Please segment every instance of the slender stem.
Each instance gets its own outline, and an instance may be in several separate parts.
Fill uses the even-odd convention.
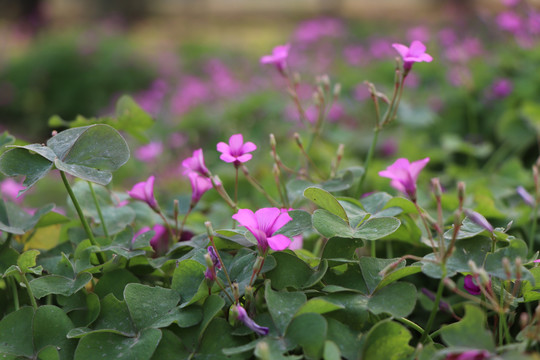
[[[246,178],[258,191],[262,193],[273,206],[279,207],[279,203],[276,202],[262,187],[250,174],[248,169],[243,165],[242,166],[242,170]]]
[[[17,311],[20,307],[19,298],[18,294],[17,283],[14,278],[15,277],[9,276],[7,278],[7,282],[9,283],[9,287],[12,289],[12,293],[14,304],[15,311]]]
[[[410,327],[418,332],[422,334],[424,334],[425,331],[417,324],[408,319],[401,317],[397,317],[394,319]],[[433,343],[432,337],[430,335],[426,335],[427,339],[432,343]]]
[[[232,288],[232,282],[227,271],[225,264],[224,264],[216,246],[214,241],[213,236],[210,236],[210,241],[212,245],[220,263],[222,267],[222,269],[225,274],[230,287]]]
[[[164,224],[168,231],[170,238],[170,244],[172,245],[174,241],[175,237],[174,233],[169,222],[162,212],[159,208],[154,211],[161,217],[162,221],[163,219]]]
[[[363,184],[367,175],[370,164],[373,157],[374,153],[377,143],[379,133],[381,129],[377,126],[374,130],[374,135],[369,149],[364,163],[364,171],[359,181],[357,189],[355,195],[356,198],[358,198],[362,195]]]
[[[178,233],[178,239],[180,242],[182,236],[187,219],[194,207],[194,205],[190,203],[190,207],[188,211],[185,215],[179,228]]]
[[[370,248],[371,256],[372,258],[376,258],[376,245],[375,241],[371,241]]]
[[[92,183],[89,181],[87,181],[93,200],[97,210],[104,233],[105,237],[110,240],[111,240],[109,235],[103,215],[95,192]]]
[[[234,199],[234,203],[237,204],[238,202],[238,187],[239,171],[238,166],[235,162],[235,186]]]
[[[441,264],[442,275],[441,276],[432,310],[428,319],[428,321],[423,333],[418,343],[423,343],[430,331],[438,311],[441,298],[444,287],[444,281],[447,272],[445,264]]]
[[[427,221],[424,213],[417,203],[416,199],[413,199],[413,203],[415,206],[417,210],[425,228],[432,247],[433,251],[437,258],[438,260],[439,258],[439,254],[437,253],[435,243],[432,235],[431,230]]]
[[[21,274],[21,277],[24,283],[26,288],[32,305],[35,311],[36,310],[38,309],[38,306],[34,296],[31,288],[25,274]]]
[[[530,255],[531,257],[534,252],[535,239],[537,223],[537,215],[539,203],[538,199],[536,202],[535,200],[535,204],[532,215],[531,227],[529,239],[529,257]]]
[[[65,187],[76,210],[84,229],[87,234],[90,241],[93,246],[99,246],[93,235],[92,231],[85,217],[81,207],[68,181],[64,172],[60,170],[61,177]],[[96,255],[98,260],[102,265],[106,260],[104,254],[99,251]]]

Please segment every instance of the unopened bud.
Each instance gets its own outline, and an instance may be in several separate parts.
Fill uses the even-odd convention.
[[[274,177],[279,179],[281,172],[278,166],[276,165],[278,164],[274,164],[273,167],[272,172],[274,176]]]
[[[465,209],[464,211],[468,218],[475,224],[492,233],[493,233],[494,229],[493,227],[487,220],[484,216],[477,212],[469,209]]]
[[[245,292],[244,296],[245,296],[247,302],[253,302],[254,300],[254,296],[253,287],[251,286],[246,286],[245,288]]]
[[[520,257],[516,257],[515,261],[515,265],[516,279],[519,280],[522,278],[522,261]]]
[[[521,330],[522,330],[528,326],[529,322],[529,316],[527,312],[523,312],[520,314],[519,321]]]
[[[457,186],[458,194],[458,198],[460,203],[462,203],[464,201],[465,195],[465,183],[463,182],[458,182]]]
[[[296,142],[298,146],[302,149],[303,149],[303,144],[299,134],[295,132],[294,135],[293,135]]]
[[[480,270],[478,271],[479,279],[481,283],[484,287],[488,287],[490,284],[490,278],[486,271],[482,268],[477,270]]]
[[[259,271],[261,266],[264,259],[263,257],[259,256],[258,256],[253,266],[253,270],[254,272],[258,272]]]
[[[319,106],[322,102],[323,97],[319,91],[313,93],[312,98],[313,103],[317,106]],[[321,90],[320,88],[319,90]]]
[[[176,219],[178,217],[179,213],[179,202],[176,198],[173,202],[174,215],[174,219]]]
[[[204,256],[205,262],[208,269],[212,268],[214,266],[213,261],[209,253],[206,253]]]
[[[232,290],[234,297],[234,299],[238,299],[240,298],[239,293],[239,287],[237,282],[233,282],[232,285]]]
[[[456,287],[456,285],[454,281],[449,278],[445,278],[443,281],[444,285],[452,291],[455,291]]]
[[[341,90],[341,85],[342,84],[339,83],[335,84],[333,90],[333,94],[334,98],[338,98],[340,96]]]
[[[53,137],[57,135],[58,133],[58,131],[57,130],[53,130],[51,133],[51,137],[52,135]]]
[[[301,77],[299,73],[297,72],[296,71],[293,75],[293,83],[295,86],[299,85],[299,84],[301,81]]]
[[[477,274],[478,273],[478,269],[474,261],[473,260],[469,260],[468,263],[468,265],[470,269],[473,274]]]
[[[324,87],[327,91],[330,87],[330,80],[329,76],[325,74],[326,75],[323,75],[319,78],[320,82]]]
[[[509,259],[507,257],[503,257],[502,262],[503,269],[504,269],[507,280],[511,279],[512,275],[512,273]]]
[[[442,195],[442,189],[439,178],[432,178],[431,181],[432,189],[434,194],[437,199],[440,199]]]
[[[268,360],[272,359],[272,355],[271,355],[268,343],[264,341],[259,341],[256,346],[255,353],[259,359],[264,360]]]
[[[207,230],[207,233],[210,238],[214,236],[214,231],[212,225],[210,221],[207,221],[204,223]]]
[[[344,144],[339,144],[337,152],[337,158],[338,162],[340,162],[344,155]]]
[[[272,133],[268,136],[270,136],[270,145],[273,152],[277,151],[276,150],[276,141],[275,137],[273,133]]]

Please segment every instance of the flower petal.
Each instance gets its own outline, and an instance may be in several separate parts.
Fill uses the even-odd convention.
[[[220,159],[228,163],[234,162],[238,159],[234,157],[227,153],[224,153],[220,155]]]
[[[251,152],[257,149],[257,146],[252,142],[246,142],[242,147],[241,151],[243,152],[241,153],[246,153]]]
[[[222,153],[230,153],[230,150],[229,145],[223,142],[219,142],[216,147],[217,147],[217,151],[218,151]]]
[[[419,57],[420,56],[425,53],[426,49],[426,46],[421,42],[417,40],[416,40],[412,42],[409,48],[409,56]]]
[[[402,57],[403,58],[407,57],[409,52],[409,48],[406,46],[402,44],[395,43],[391,45]]]
[[[291,239],[286,236],[282,234],[281,234],[270,237],[268,237],[267,240],[268,243],[270,248],[275,251],[280,251],[286,249],[291,243]]]
[[[239,156],[235,159],[238,161],[242,163],[249,161],[252,157],[252,155],[250,154],[245,154],[240,156]]]
[[[255,215],[258,226],[258,228],[262,230],[267,236],[270,236],[274,233],[269,231],[273,230],[273,224],[280,215],[281,214],[281,210],[277,208],[261,208],[255,212]]]
[[[229,140],[230,150],[231,155],[236,156],[241,155],[242,153],[243,139],[243,135],[241,134],[236,134],[231,136]]]
[[[251,232],[255,235],[255,233],[258,228],[257,218],[256,217],[254,213],[249,209],[239,209],[237,213],[232,216],[233,219],[237,221],[240,225],[245,227]]]

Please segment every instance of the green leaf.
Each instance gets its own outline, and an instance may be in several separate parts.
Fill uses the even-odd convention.
[[[488,234],[487,230],[471,221],[467,216],[463,221],[456,238],[457,240],[468,239],[476,236],[484,232]],[[453,227],[444,233],[444,238],[448,240],[452,240],[454,230]]]
[[[271,289],[270,281],[266,281],[265,286],[265,298],[268,308],[268,310],[280,335],[284,334],[287,327],[297,312],[306,302],[306,295],[302,292],[287,292],[283,291],[277,292]]]
[[[314,212],[312,216],[313,227],[322,235],[327,238],[338,237],[342,237],[353,238],[353,231],[349,225],[341,218],[324,209],[319,209]]]
[[[377,288],[383,279],[383,277],[379,274],[381,270],[399,260],[399,258],[389,259],[383,259],[368,257],[361,257],[359,260],[359,264],[362,272],[362,276],[369,290],[369,293],[372,294]],[[400,269],[405,267],[405,261],[401,261],[397,266],[396,269]]]
[[[409,266],[403,267],[389,273],[388,272],[374,290],[377,291],[386,286],[404,277],[415,274],[421,271],[421,267],[413,265],[414,266]]]
[[[244,338],[232,335],[232,327],[222,318],[218,317],[213,319],[209,325],[201,341],[199,349],[197,352],[196,359],[202,359],[206,360],[217,359],[221,359],[225,358],[223,351],[224,348],[241,346],[248,342]],[[229,359],[245,359],[249,357],[249,355],[241,354],[236,354],[226,358]]]
[[[327,336],[328,340],[334,342],[338,347],[342,355],[347,359],[359,359],[359,354],[360,346],[359,335],[357,335],[347,326],[339,321],[332,318],[327,318],[328,325],[328,329]]]
[[[1,148],[6,145],[8,145],[14,142],[15,141],[15,137],[14,137],[7,132],[9,131],[4,131],[0,136],[0,148]]]
[[[124,299],[124,288],[130,283],[138,283],[139,279],[129,271],[126,269],[117,269],[110,272],[105,273],[100,279],[96,285],[94,291],[100,298],[103,298],[111,292],[116,298],[121,300]]]
[[[354,231],[353,236],[356,238],[367,240],[376,240],[382,238],[391,234],[397,230],[400,226],[400,222],[397,218],[391,217],[378,217],[376,218],[371,218],[365,221]]]
[[[48,346],[54,346],[58,351],[59,359],[71,359],[75,348],[76,342],[65,337],[73,327],[72,322],[62,309],[51,305],[43,305],[36,310],[33,321],[33,331],[34,347],[37,352]]]
[[[166,329],[162,329],[162,338],[151,359],[154,360],[170,360],[187,359],[190,354],[187,350],[182,343],[181,339],[176,336],[172,331]]]
[[[349,189],[352,185],[355,179],[353,173],[349,170],[345,170],[336,177],[332,179],[326,181],[320,184],[323,189],[329,192],[336,191],[341,191]]]
[[[178,266],[175,270],[172,278],[171,289],[178,291],[181,296],[181,301],[183,307],[207,295],[206,285],[204,283],[204,272],[207,267],[196,261],[191,259],[187,259],[179,262]]]
[[[341,358],[341,353],[338,346],[332,341],[326,340],[325,343],[323,355],[323,359],[326,360],[340,360]]]
[[[373,294],[370,298],[367,305],[369,310],[376,315],[383,313],[387,313],[396,317],[405,317],[411,314],[416,304],[417,293],[414,285],[410,283],[400,282],[395,282],[381,289]]]
[[[11,267],[12,266],[16,266],[19,254],[17,251],[10,247],[4,248],[0,247],[0,276],[3,276],[7,269]]]
[[[86,293],[81,291],[76,293],[69,297],[57,296],[58,303],[69,316],[75,326],[80,327],[84,327],[88,326],[98,318],[101,308],[99,297],[94,293]]]
[[[9,177],[13,177],[21,175],[25,177],[23,184],[26,188],[20,191],[19,195],[30,189],[33,185],[47,174],[51,170],[53,165],[52,162],[41,156],[35,153],[31,153],[23,148],[15,148],[5,151],[0,157],[0,172]]]
[[[32,325],[34,313],[33,309],[30,307],[23,307],[16,311],[8,314],[0,321],[0,355],[5,356],[11,355],[18,356],[23,356],[29,358],[33,356],[33,347]]]
[[[358,239],[345,238],[337,237],[331,237],[326,243],[322,254],[321,259],[327,259],[330,267],[343,264],[344,259],[346,261],[351,261],[356,257],[355,250],[358,248],[362,247],[364,244],[362,240]]]
[[[226,302],[219,296],[214,294],[208,297],[205,302],[203,306],[203,315],[201,323],[199,327],[198,336],[199,340],[202,338],[211,321],[217,316],[222,309]]]
[[[508,246],[497,250],[493,253],[489,253],[487,254],[484,267],[487,273],[500,279],[507,280],[506,272],[502,264],[502,259],[505,257],[510,260],[511,275],[511,279],[517,279],[517,274],[514,260],[518,257],[525,260],[527,257],[527,246],[524,240],[513,238]],[[535,282],[534,277],[528,269],[521,265],[521,279],[531,282],[534,286]]]
[[[413,353],[414,348],[409,345],[409,342],[412,337],[409,331],[399,324],[391,321],[381,321],[371,328],[366,337],[362,350],[362,354],[361,358],[366,359],[376,359],[399,360],[409,358],[407,357]]]
[[[443,326],[440,331],[440,334],[443,341],[449,346],[461,347],[473,349],[484,349],[492,352],[495,350],[495,346],[492,335],[489,331],[485,329],[486,320],[486,316],[483,310],[471,304],[465,304],[465,316],[459,322]]]
[[[135,335],[135,330],[133,326],[128,307],[124,301],[119,301],[114,295],[110,294],[101,299],[101,311],[97,319],[93,324],[93,328],[96,330],[114,330],[127,336],[131,336]]]
[[[136,337],[126,337],[112,333],[92,333],[84,337],[80,340],[75,352],[75,360],[115,359],[134,360],[147,360],[151,358],[161,339],[162,333],[157,329],[150,328],[141,331]]]
[[[345,308],[342,306],[328,301],[323,298],[312,298],[300,307],[300,309],[296,312],[295,316],[297,316],[306,313],[314,313],[323,314]]]
[[[27,231],[33,228],[38,222],[42,216],[49,212],[54,208],[54,204],[46,205],[39,209],[32,215],[29,214],[15,204],[10,202],[5,202],[0,198],[0,230],[17,235],[23,235]]]
[[[305,313],[294,318],[288,327],[286,333],[286,338],[296,344],[300,345],[303,349],[304,353],[308,359],[319,359],[322,354],[327,333],[328,327],[326,320],[322,315],[314,313]]]
[[[311,216],[308,212],[301,210],[293,210],[288,212],[292,219],[288,223],[274,234],[283,234],[288,237],[291,237],[299,235],[306,231],[311,230],[312,224]]]
[[[333,214],[340,217],[342,219],[348,224],[349,220],[345,211],[342,206],[336,198],[328,192],[322,189],[315,187],[308,187],[304,192],[304,197],[305,197],[313,202],[323,209],[324,209]]]
[[[50,294],[58,294],[66,296],[70,296],[81,289],[92,279],[92,275],[87,272],[80,272],[75,279],[63,276],[55,275],[48,275],[36,278],[29,282],[35,297],[39,299]]]
[[[299,289],[305,286],[309,282],[310,278],[314,272],[306,263],[297,257],[286,252],[275,252],[273,255],[277,263],[276,267],[265,275],[272,281],[272,287],[279,290],[289,287]]]
[[[394,198],[392,196],[384,192],[377,192],[370,195],[366,197],[361,199],[361,203],[364,208],[368,213],[372,214],[376,214],[382,211],[385,207],[388,202]]]
[[[36,265],[36,260],[37,256],[41,253],[37,250],[29,250],[23,253],[18,257],[17,264],[22,273],[27,273],[29,268],[35,267]]]
[[[124,290],[124,298],[135,327],[140,330],[152,327],[158,328],[168,326],[175,320],[177,312],[176,306],[180,300],[180,295],[175,290],[158,287],[153,287],[135,283],[131,283],[126,286]]]
[[[522,293],[526,302],[540,300],[540,267],[535,267],[529,270],[535,280],[534,283],[527,281],[523,283]]]
[[[116,125],[117,129],[125,131],[140,141],[145,142],[148,140],[145,133],[154,123],[154,122],[150,115],[143,110],[131,97],[124,95],[117,101],[115,114],[117,119],[116,124],[111,122],[111,125]]]

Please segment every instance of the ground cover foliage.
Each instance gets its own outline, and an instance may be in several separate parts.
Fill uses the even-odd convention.
[[[4,359],[302,359],[537,359],[540,345],[540,270],[537,220],[540,191],[538,139],[540,81],[536,78],[538,15],[523,2],[508,2],[506,10],[492,20],[491,34],[498,43],[450,29],[411,28],[407,36],[357,38],[355,29],[336,19],[324,18],[302,22],[289,42],[268,50],[257,59],[233,54],[218,60],[201,49],[183,64],[192,73],[173,74],[170,67],[143,91],[118,98],[104,112],[72,118],[61,113],[47,118],[53,134],[32,144],[4,132],[0,137],[0,171],[3,175],[0,205],[0,352]],[[512,15],[523,25],[512,27]],[[231,60],[243,69],[226,65]]]

